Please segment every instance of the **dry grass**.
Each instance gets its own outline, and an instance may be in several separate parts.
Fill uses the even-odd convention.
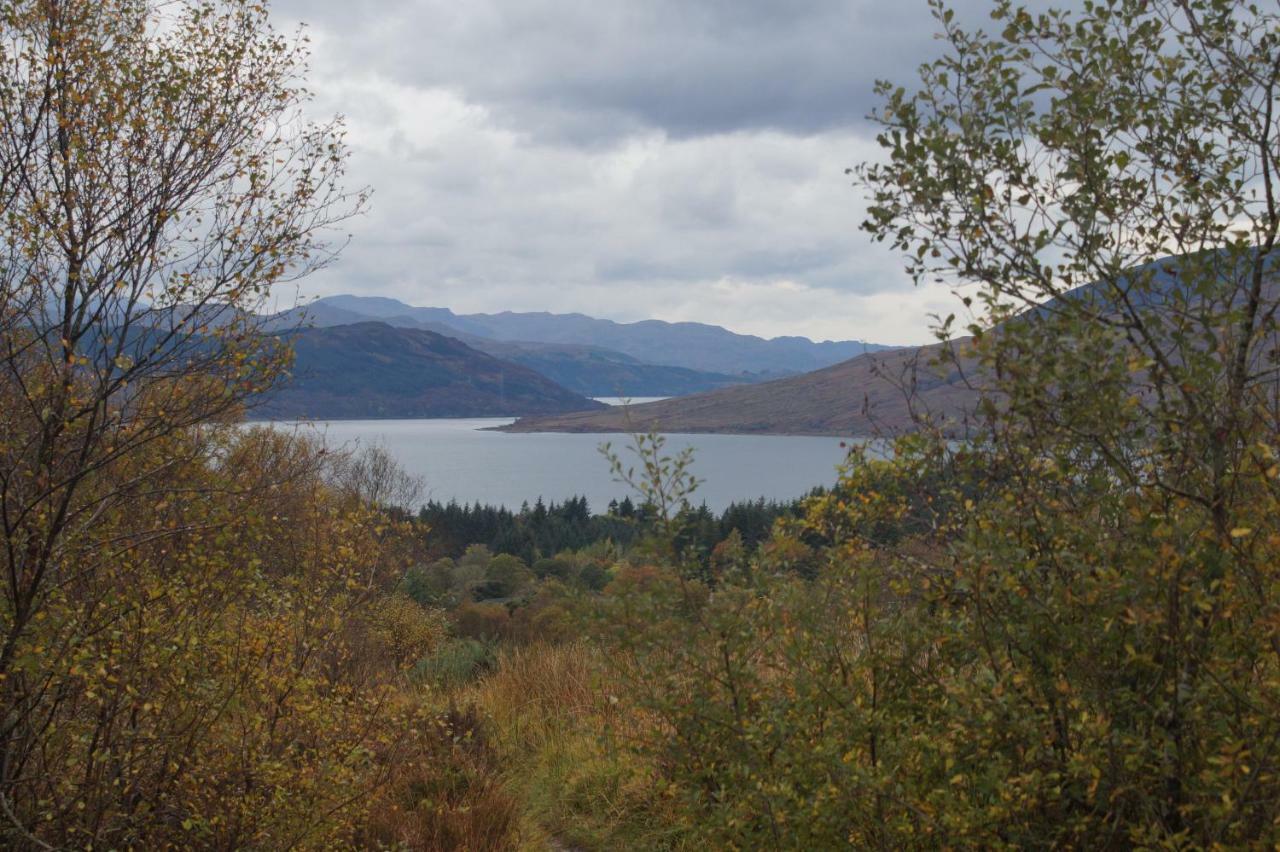
[[[595,716],[616,717],[617,700],[610,691],[604,672],[589,647],[584,642],[558,645],[535,644],[531,646],[510,648],[501,654],[495,672],[476,686],[470,696],[494,721],[498,729],[524,743],[549,735],[568,724]]]
[[[374,848],[498,850],[566,848],[603,849],[676,848],[668,805],[652,766],[625,746],[649,727],[644,719],[622,699],[623,693],[594,647],[584,642],[507,647],[500,654],[492,672],[470,685],[420,692],[416,699],[437,710],[424,712],[423,721],[388,782],[369,805],[362,844]]]
[[[494,672],[466,692],[466,700],[473,701],[488,722],[494,748],[500,753],[509,792],[519,801],[526,821],[526,838],[542,832],[566,845],[597,849],[668,848],[676,845],[667,834],[671,821],[662,817],[666,804],[653,768],[625,746],[647,722],[623,701],[621,686],[611,678],[596,649],[585,641],[564,644],[538,644],[504,651]]]
[[[419,850],[471,850],[493,852],[523,847],[520,803],[511,795],[504,780],[501,759],[486,735],[486,727],[474,706],[463,710],[451,709],[424,723],[417,734],[412,751],[404,755],[393,771],[392,776],[369,807],[362,846]]]

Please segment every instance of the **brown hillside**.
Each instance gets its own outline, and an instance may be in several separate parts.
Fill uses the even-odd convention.
[[[738,386],[631,407],[553,416],[523,418],[505,430],[523,432],[622,432],[639,431],[858,436],[891,434],[908,430],[915,424],[914,416],[927,412],[958,427],[979,397],[951,358],[944,366],[936,364],[943,352],[939,345],[866,354],[814,372],[755,385]],[[904,388],[913,386],[915,391],[910,400]],[[956,341],[951,346],[962,348],[966,341]]]

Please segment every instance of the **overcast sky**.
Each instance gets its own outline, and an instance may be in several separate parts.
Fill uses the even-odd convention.
[[[929,315],[957,309],[946,291],[913,288],[894,256],[858,230],[864,202],[843,171],[877,154],[868,114],[877,77],[910,84],[918,64],[939,50],[925,0],[278,0],[272,8],[282,30],[305,20],[314,47],[311,83],[320,111],[346,115],[353,154],[349,182],[374,188],[371,211],[353,225],[354,239],[336,266],[305,282],[303,293],[381,295],[462,312],[513,310],[576,311],[623,321],[649,318],[704,321],[747,333],[903,343],[929,340]],[[955,5],[975,24],[985,23],[988,1],[968,0]]]

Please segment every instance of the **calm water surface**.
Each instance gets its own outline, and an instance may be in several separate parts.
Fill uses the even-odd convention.
[[[596,397],[595,400],[611,406],[628,405],[626,404],[637,405],[650,402],[665,400],[671,397],[657,396],[659,397]]]
[[[608,464],[598,449],[607,440],[626,458],[631,458],[626,435],[570,434],[509,434],[482,430],[512,422],[509,418],[465,419],[319,421],[307,424],[277,423],[276,428],[296,428],[320,433],[330,446],[366,446],[376,444],[386,447],[408,471],[423,478],[427,499],[504,505],[514,509],[541,496],[546,501],[559,501],[574,495],[585,495],[594,511],[603,511],[610,499],[627,497],[627,487],[612,480]],[[720,511],[732,501],[757,498],[788,499],[798,497],[816,485],[831,485],[844,455],[839,439],[815,437],[714,435],[668,435],[667,450],[673,453],[687,446],[694,449],[693,473],[704,481],[694,496],[694,503],[705,501],[712,510]]]

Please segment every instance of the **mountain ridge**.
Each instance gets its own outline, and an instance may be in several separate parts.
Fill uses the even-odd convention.
[[[371,321],[320,328],[305,328],[276,332],[295,349],[295,366],[290,379],[258,400],[251,413],[255,419],[348,419],[515,416],[598,409],[606,406],[572,391],[530,369],[475,350],[459,340],[424,329],[397,328],[386,323]]]
[[[446,308],[414,307],[390,298],[344,294],[322,298],[299,310],[306,311],[337,309],[387,320],[399,318],[441,326],[460,333],[502,342],[529,342],[585,345],[618,352],[657,366],[673,366],[724,375],[800,373],[830,365],[864,353],[896,348],[862,341],[814,341],[804,337],[786,336],[771,338],[735,333],[719,326],[694,322],[670,322],[651,319],[628,323],[596,318],[580,313],[523,312],[507,311],[490,314],[457,314]]]
[[[717,373],[676,366],[656,365],[607,348],[578,344],[496,340],[453,329],[430,320],[421,320],[405,314],[401,303],[394,303],[398,308],[385,310],[376,320],[397,327],[427,330],[459,340],[472,348],[501,359],[527,367],[578,393],[587,396],[673,396],[699,392],[735,384],[761,380],[761,376]],[[289,310],[270,317],[265,324],[266,328],[282,331],[305,327],[330,327],[368,321],[372,319],[327,302],[318,302],[308,306]]]

